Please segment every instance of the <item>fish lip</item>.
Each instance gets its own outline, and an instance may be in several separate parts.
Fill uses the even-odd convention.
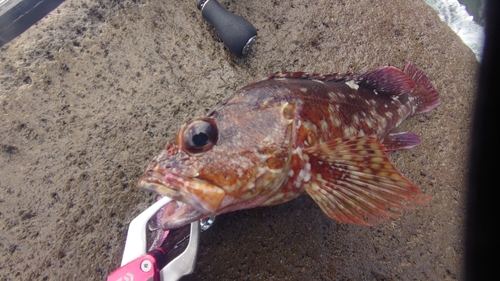
[[[166,173],[160,171],[152,170],[147,170],[143,176],[139,178],[137,185],[138,188],[160,194],[162,196],[166,196],[171,198],[174,200],[178,200],[181,192],[173,186],[167,183],[164,178]]]
[[[194,221],[210,215],[210,211],[206,210],[201,204],[197,203],[191,195],[183,190],[181,186],[177,186],[169,182],[167,182],[165,178],[167,174],[171,177],[177,177],[187,179],[186,177],[171,172],[161,171],[156,169],[152,169],[145,172],[143,176],[138,181],[137,186],[141,189],[154,192],[158,194],[162,197],[166,196],[172,198],[172,203],[169,203],[173,209],[173,211],[167,212],[162,216],[158,216],[158,227],[165,229],[170,229],[177,228],[190,223]],[[206,181],[193,177],[188,179],[189,181],[200,182],[211,184]]]
[[[172,179],[182,179],[183,181],[187,181],[206,184],[215,187],[220,188],[219,186],[210,181],[202,179],[192,176],[188,177],[180,174],[169,171],[158,169],[152,168],[154,169],[147,170],[142,177],[139,178],[137,185],[138,188],[149,191],[157,193],[162,196],[166,196],[171,198],[174,200],[185,203],[189,204],[191,203],[181,197],[190,197],[190,194],[183,190],[183,186],[178,185],[174,184],[175,180],[169,180]],[[200,207],[199,210],[205,210],[204,208]]]
[[[179,201],[173,200],[163,207],[162,210],[165,208],[168,211],[157,213],[157,227],[163,229],[171,229],[178,228],[200,219],[205,215],[199,211],[192,206],[188,204],[183,203]]]

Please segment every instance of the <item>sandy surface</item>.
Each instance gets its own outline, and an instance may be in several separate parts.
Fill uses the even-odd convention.
[[[150,159],[173,137],[179,126],[189,118],[202,114],[237,89],[256,79],[280,70],[319,72],[363,72],[384,65],[402,66],[410,59],[426,73],[441,95],[443,102],[435,111],[408,119],[399,129],[412,131],[422,136],[422,144],[414,149],[392,153],[391,158],[402,172],[434,199],[429,204],[405,213],[402,217],[374,227],[341,225],[327,218],[310,198],[304,197],[279,206],[255,209],[219,216],[215,226],[203,233],[196,272],[186,280],[462,280],[465,180],[468,137],[478,64],[473,54],[422,0],[294,1],[220,1],[226,7],[250,20],[257,28],[259,38],[251,56],[240,60],[227,52],[211,27],[202,18],[193,1],[122,1],[68,0],[45,19],[0,50],[0,279],[5,280],[102,280],[119,265],[128,222],[154,201],[154,196],[136,188],[135,183]]]

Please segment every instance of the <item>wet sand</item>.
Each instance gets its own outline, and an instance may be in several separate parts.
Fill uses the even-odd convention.
[[[219,216],[214,226],[202,235],[196,271],[187,280],[462,280],[465,184],[467,151],[478,64],[473,54],[424,2],[419,0],[371,1],[221,1],[222,5],[250,20],[258,30],[258,40],[251,55],[243,60],[228,53],[212,28],[202,18],[193,1],[120,1],[68,0],[45,19],[0,50],[0,280],[102,280],[120,264],[128,222],[154,201],[154,196],[134,187],[149,160],[168,142],[172,141],[179,126],[189,118],[203,114],[234,91],[252,81],[277,71],[340,72],[364,72],[383,65],[402,67],[409,59],[425,72],[442,97],[442,105],[429,113],[410,118],[399,127],[400,132],[410,130],[421,136],[422,144],[414,149],[394,152],[390,156],[400,171],[433,198],[431,203],[403,213],[401,217],[373,227],[343,225],[328,219],[307,195],[278,206],[248,210]]]

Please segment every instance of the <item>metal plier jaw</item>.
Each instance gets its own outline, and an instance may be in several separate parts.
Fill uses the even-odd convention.
[[[157,248],[147,252],[147,240],[146,231],[149,220],[164,206],[173,200],[167,197],[163,197],[131,221],[128,230],[125,247],[120,268],[111,273],[108,277],[107,281],[142,280],[166,281],[177,280],[183,276],[192,273],[195,267],[200,231],[200,221],[192,222],[190,226],[189,241],[185,250],[175,258],[168,262],[167,254],[163,248]]]

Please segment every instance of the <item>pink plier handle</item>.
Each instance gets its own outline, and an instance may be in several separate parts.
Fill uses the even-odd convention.
[[[169,197],[164,197],[158,201],[135,218],[130,222],[121,265],[122,266],[108,276],[108,281],[143,280],[165,281],[176,280],[185,275],[192,273],[194,270],[199,242],[200,222],[196,221],[191,223],[189,242],[184,252],[167,264],[165,264],[167,259],[165,252],[160,248],[147,252],[147,244],[146,231],[148,222],[160,209],[171,201]]]

